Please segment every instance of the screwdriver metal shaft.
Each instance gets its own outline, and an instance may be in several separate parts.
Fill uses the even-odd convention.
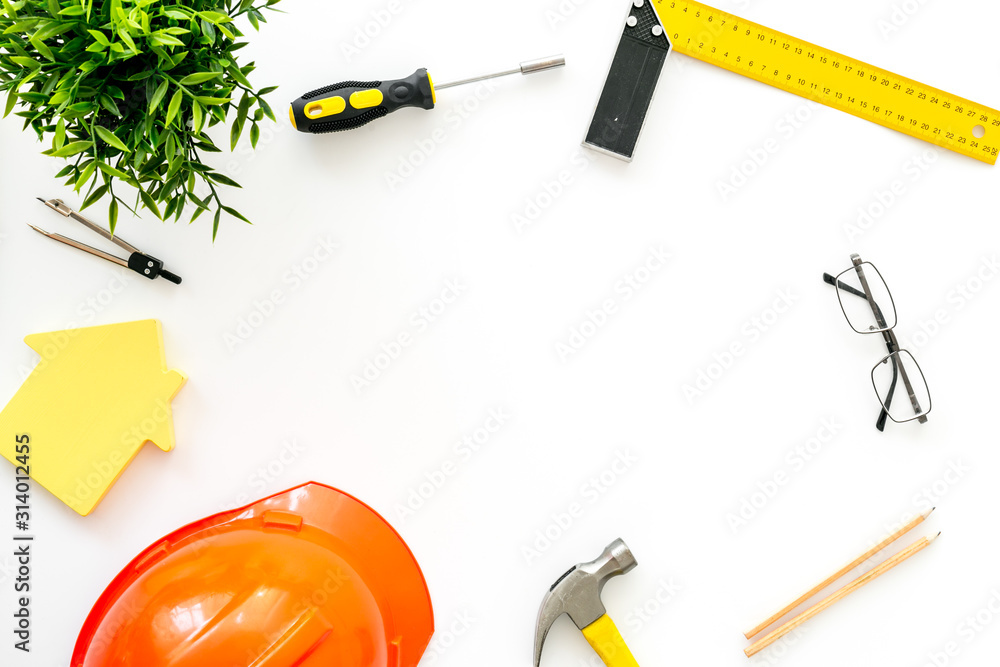
[[[524,62],[520,64],[519,68],[482,76],[464,79],[443,84],[434,84],[435,90],[441,90],[491,79],[517,74],[525,75],[565,66],[566,62],[562,54],[546,58],[529,61]]]

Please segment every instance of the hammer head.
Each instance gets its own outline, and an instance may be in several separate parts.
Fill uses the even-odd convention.
[[[610,578],[627,573],[636,567],[637,563],[630,550],[621,539],[617,539],[594,561],[579,564],[573,567],[553,584],[543,600],[537,621],[534,650],[534,666],[539,667],[542,648],[552,623],[563,614],[568,614],[578,628],[582,630],[603,616],[606,610],[601,600],[602,589]]]

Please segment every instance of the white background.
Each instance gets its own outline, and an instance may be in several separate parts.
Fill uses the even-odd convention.
[[[404,536],[422,564],[434,601],[439,635],[423,665],[529,664],[537,606],[552,580],[620,535],[638,556],[639,568],[607,586],[604,599],[640,664],[745,665],[743,632],[932,503],[940,509],[909,538],[944,531],[933,547],[807,625],[801,636],[752,662],[770,665],[923,665],[955,641],[953,665],[991,665],[1000,651],[1000,618],[986,610],[979,632],[965,623],[1000,593],[1000,544],[996,532],[996,391],[999,282],[989,266],[999,249],[994,168],[675,54],[668,62],[632,165],[580,149],[629,3],[566,1],[554,25],[552,2],[454,3],[402,0],[387,26],[350,60],[341,50],[387,1],[285,3],[245,54],[257,59],[256,85],[282,85],[271,99],[281,118],[252,156],[245,146],[212,162],[245,186],[224,196],[256,224],[226,220],[213,246],[207,218],[192,225],[123,218],[118,233],[184,277],[183,286],[134,279],[109,301],[116,268],[37,236],[25,222],[90,241],[89,232],[43,208],[33,197],[81,199],[51,178],[61,166],[11,117],[0,124],[0,404],[13,394],[38,357],[21,342],[28,333],[149,318],[162,320],[168,364],[191,377],[174,402],[177,447],[169,455],[147,445],[92,515],[84,519],[35,486],[34,651],[27,659],[11,649],[12,558],[0,557],[0,664],[67,665],[77,633],[95,599],[123,565],[160,536],[203,516],[315,479],[354,493],[385,515]],[[893,1],[725,0],[726,10],[997,108],[999,5],[983,0],[905,3],[914,14],[885,36]],[[567,54],[567,69],[441,93],[436,111],[405,110],[355,133],[311,138],[289,128],[284,105],[305,91],[337,80],[391,78],[426,66],[439,82],[496,70],[559,51]],[[929,422],[874,429],[877,402],[867,373],[885,351],[879,339],[852,334],[822,273],[847,269],[852,251],[877,264],[894,292],[901,336],[923,366],[936,402]],[[593,653],[565,618],[550,634],[543,665],[592,665]],[[413,342],[360,394],[350,382],[399,333],[413,333]],[[562,359],[557,349],[609,298],[618,309],[578,352]],[[682,391],[735,342],[745,350],[703,395],[690,402]],[[726,201],[717,187],[772,138],[780,148]],[[453,448],[499,408],[510,420],[468,461]],[[672,256],[628,301],[614,286],[644,264],[652,247]],[[398,513],[412,491],[450,461],[457,469],[410,517]],[[449,279],[463,285],[461,296],[421,332],[411,318],[438,297]],[[3,464],[0,481],[0,548],[13,527],[13,468]],[[906,189],[868,229],[852,235],[850,227],[898,179]],[[591,485],[622,453],[633,462],[598,494]],[[832,420],[837,430],[805,460],[795,453]],[[283,300],[263,322],[252,313],[277,290]],[[391,189],[386,175],[415,160],[416,170]],[[250,319],[260,325],[235,346],[225,338]],[[774,320],[769,310],[781,292],[791,294],[792,306]],[[546,206],[531,225],[517,229],[530,201]],[[552,526],[576,502],[583,509],[567,529]],[[751,519],[733,527],[745,499],[759,505]],[[570,181],[553,200],[545,190],[563,171]],[[340,248],[323,262],[310,259],[328,239]],[[787,483],[754,497],[782,472]],[[549,544],[535,542],[545,529],[560,534]],[[751,338],[755,317],[772,323]],[[301,268],[313,269],[304,283],[290,277]]]

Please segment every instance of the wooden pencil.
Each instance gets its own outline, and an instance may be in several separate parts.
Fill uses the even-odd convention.
[[[931,544],[941,533],[931,538],[924,537],[880,565],[859,577],[847,585],[762,638],[745,650],[746,657],[752,657],[837,602],[908,559]]]
[[[874,556],[927,519],[936,508],[933,508],[922,515],[917,517],[881,542],[855,559],[771,616],[748,632],[744,633],[748,640],[759,634],[799,606],[860,565]]]

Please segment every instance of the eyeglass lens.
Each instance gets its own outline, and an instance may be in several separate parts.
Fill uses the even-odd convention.
[[[843,312],[851,326],[858,333],[866,334],[886,331],[896,326],[896,312],[890,292],[879,271],[870,262],[864,262],[840,274],[837,278],[837,292]]]
[[[872,380],[879,398],[892,420],[898,422],[910,421],[928,413],[931,407],[930,393],[922,372],[914,357],[907,350],[901,350],[885,357],[872,371]]]

